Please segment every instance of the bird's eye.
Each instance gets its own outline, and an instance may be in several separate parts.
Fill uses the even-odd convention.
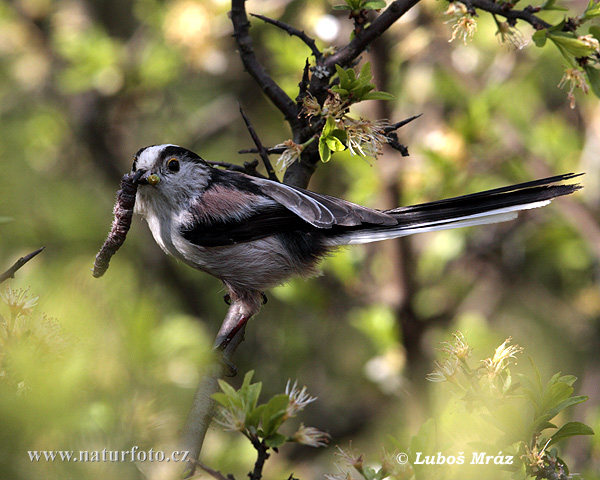
[[[170,158],[167,162],[167,166],[168,170],[172,172],[176,172],[180,170],[180,165],[179,161],[175,158]]]

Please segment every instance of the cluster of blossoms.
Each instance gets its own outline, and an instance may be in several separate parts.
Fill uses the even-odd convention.
[[[316,98],[310,95],[304,98],[302,114],[309,118],[320,117],[324,119],[333,119],[335,123],[335,129],[341,134],[343,147],[348,149],[351,154],[363,157],[377,158],[382,152],[383,145],[389,143],[386,134],[386,130],[390,125],[389,121],[385,120],[370,121],[362,118],[354,119],[348,115],[349,104],[341,98],[338,93],[331,91],[327,98],[321,106]],[[289,139],[274,148],[284,148],[276,163],[282,170],[288,167],[297,160],[307,146],[317,138],[314,137],[304,144],[298,144]]]
[[[461,332],[457,332],[453,334],[454,338],[454,342],[443,342],[442,346],[439,350],[447,354],[449,359],[436,362],[436,369],[426,377],[428,381],[437,382],[450,381],[456,383],[458,382],[457,377],[458,372],[461,371],[470,377],[474,373],[466,361],[472,354],[472,350]],[[480,366],[475,372],[479,378],[486,378],[491,385],[495,379],[499,377],[506,368],[517,358],[516,354],[521,353],[524,349],[517,345],[510,345],[511,338],[509,337],[496,349],[492,357],[482,360]]]
[[[471,39],[474,35],[477,29],[477,24],[475,20],[469,12],[465,4],[457,1],[455,1],[450,3],[444,14],[451,18],[445,23],[452,23],[452,36],[449,42],[451,42],[457,39],[461,39],[466,44],[468,39]]]
[[[250,408],[250,413],[247,405],[240,405],[235,402],[228,402],[227,405],[220,405],[218,409],[218,415],[213,419],[227,431],[237,431],[242,433],[249,438],[255,438],[257,433],[255,426],[248,425],[248,416],[255,413]],[[317,398],[308,394],[306,387],[299,389],[295,381],[293,385],[288,381],[285,391],[287,398],[287,404],[279,422],[282,423],[289,419],[294,417]],[[329,435],[313,427],[307,427],[300,423],[300,426],[294,434],[286,438],[285,441],[298,443],[304,445],[314,447],[322,447],[327,446]]]
[[[339,473],[324,475],[327,480],[352,480],[356,479],[348,469],[352,469],[359,473],[363,479],[382,478],[392,480],[396,480],[414,478],[414,473],[411,466],[407,463],[403,463],[398,460],[398,454],[388,452],[384,449],[382,450],[378,464],[380,467],[377,471],[366,463],[363,455],[351,446],[347,449],[343,449],[339,447],[336,454],[341,460],[337,465]]]

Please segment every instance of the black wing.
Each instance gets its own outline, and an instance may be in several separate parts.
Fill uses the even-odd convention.
[[[304,233],[364,225],[394,225],[398,222],[390,215],[337,198],[312,192],[265,179],[261,179],[237,173],[214,170],[210,188],[190,206],[189,215],[192,220],[181,228],[181,234],[189,241],[199,246],[210,247],[228,245],[252,241],[274,235],[296,232]],[[225,203],[231,204],[226,212],[223,207]],[[241,204],[240,199],[244,199],[246,203]]]
[[[283,206],[276,203],[271,205],[257,207],[253,213],[241,220],[229,220],[217,219],[209,222],[197,220],[181,229],[181,233],[185,239],[198,246],[209,247],[224,246],[247,242],[275,235],[297,231],[306,232],[319,230]]]

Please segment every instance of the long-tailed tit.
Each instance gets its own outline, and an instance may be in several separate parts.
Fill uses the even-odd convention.
[[[343,245],[358,244],[400,237],[417,233],[514,220],[518,211],[547,205],[554,197],[570,194],[581,187],[575,184],[565,185],[556,183],[577,176],[571,173],[511,186],[433,202],[381,211],[354,204],[347,201],[269,180],[214,168],[194,153],[184,148],[169,144],[142,148],[135,155],[132,173],[139,186],[135,201],[135,211],[145,218],[156,241],[163,250],[194,268],[204,271],[220,279],[226,285],[231,301],[241,304],[242,324],[260,309],[265,290],[283,283],[295,275],[308,276],[315,274],[318,263],[326,254]],[[232,331],[220,340],[225,345],[236,332]]]

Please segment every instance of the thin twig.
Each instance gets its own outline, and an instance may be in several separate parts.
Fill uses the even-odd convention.
[[[317,59],[321,58],[322,52],[318,48],[314,39],[306,34],[305,32],[297,29],[281,21],[277,20],[258,14],[251,14],[249,15],[260,19],[267,23],[271,24],[285,31],[291,36],[295,36],[301,39],[310,49],[312,53],[315,57]]]
[[[261,178],[267,178],[260,173],[256,171],[256,167],[258,164],[258,160],[254,160],[251,162],[244,162],[243,166],[227,162],[217,161],[207,161],[205,162],[215,167],[221,167],[227,170],[243,173]],[[238,153],[257,153],[256,149],[253,148],[254,152],[245,151],[241,151]]]
[[[384,133],[386,134],[394,131],[402,127],[418,118],[422,116],[424,114],[419,114],[398,122],[390,125],[384,128]]]
[[[22,267],[33,258],[44,250],[45,246],[25,256],[18,259],[10,268],[0,275],[0,284],[9,279],[14,278],[14,274]]]
[[[370,26],[362,30],[346,45],[325,60],[324,65],[330,72],[334,72],[336,64],[343,66],[349,65],[354,60],[377,38],[390,28],[395,22],[419,2],[421,0],[395,0],[372,22]]]
[[[297,117],[298,113],[298,108],[296,104],[274,80],[270,76],[264,67],[257,59],[253,47],[253,43],[249,33],[250,24],[248,20],[245,8],[245,0],[232,0],[232,7],[230,13],[231,19],[234,29],[234,36],[239,50],[239,54],[246,70],[256,81],[270,101],[283,113],[286,120],[291,126],[293,130],[301,127]]]
[[[194,460],[194,463],[204,471],[210,475],[218,480],[235,480],[235,478],[230,473],[227,477],[223,475],[220,471],[215,470],[205,465],[201,462],[197,460]]]
[[[487,12],[505,17],[508,20],[516,21],[518,19],[522,20],[530,24],[537,30],[543,30],[553,26],[545,21],[534,15],[535,8],[530,6],[522,10],[518,10],[506,8],[504,3],[500,2],[497,3],[491,0],[465,0],[464,2],[467,7],[473,7]]]
[[[217,357],[200,379],[189,414],[183,429],[181,450],[189,452],[189,459],[185,467],[185,478],[189,478],[194,474],[207,430],[212,420],[215,403],[211,396],[219,391],[218,380],[223,378],[232,371],[231,359],[237,348],[244,339],[245,324],[223,349],[216,349],[214,353]],[[240,318],[244,315],[244,311],[239,302],[233,302],[230,306],[224,319],[215,343],[218,343],[224,332],[230,331],[232,327],[239,324]]]
[[[248,474],[250,480],[260,480],[262,477],[262,473],[264,466],[265,461],[270,457],[268,452],[269,448],[264,441],[259,441],[256,437],[251,439],[253,445],[257,451],[257,459],[255,463],[254,470]]]
[[[310,78],[309,74],[310,70],[310,63],[307,57],[305,64],[301,81],[299,83],[299,95],[295,98],[299,108],[302,109],[302,103],[304,99],[308,94],[308,90],[310,83]]]
[[[280,154],[284,152],[287,148],[288,147],[270,147],[265,149],[268,154]],[[247,149],[243,149],[238,151],[239,154],[257,154],[259,149],[255,148],[249,148]]]
[[[259,154],[267,171],[268,177],[271,180],[279,182],[279,180],[271,163],[269,159],[268,152],[262,144],[251,123],[240,105],[239,110],[243,118],[247,128],[257,148]]]

